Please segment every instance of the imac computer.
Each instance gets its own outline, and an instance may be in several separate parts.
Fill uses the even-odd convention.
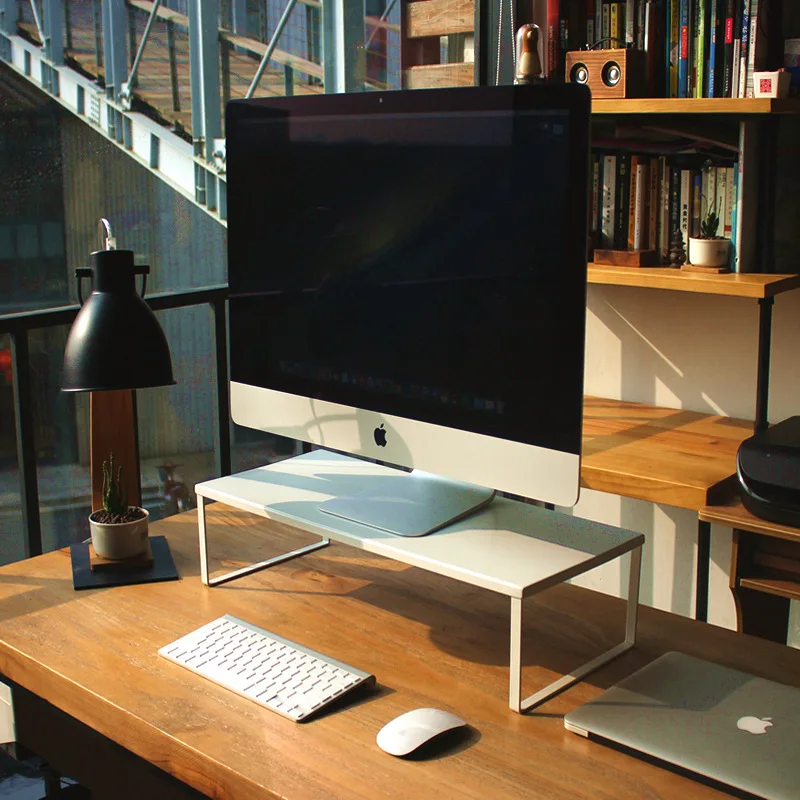
[[[232,100],[226,112],[227,189],[232,417],[239,424],[405,468],[394,489],[363,487],[363,497],[333,499],[323,510],[399,534],[422,535],[487,503],[496,490],[563,506],[575,504],[579,489],[583,397],[590,94],[584,85],[478,87]]]

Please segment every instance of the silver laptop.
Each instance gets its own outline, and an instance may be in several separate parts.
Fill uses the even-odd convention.
[[[800,689],[769,681],[676,652],[669,652],[588,703],[567,714],[564,721],[568,730],[624,746],[730,786],[770,800],[798,800],[800,796]]]

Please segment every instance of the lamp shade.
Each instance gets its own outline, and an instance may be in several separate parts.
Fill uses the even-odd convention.
[[[76,316],[66,342],[62,391],[91,391],[136,389],[174,384],[170,354],[166,338],[154,314],[135,289],[136,268],[133,259],[133,252],[128,250],[100,250],[90,254],[93,291]]]

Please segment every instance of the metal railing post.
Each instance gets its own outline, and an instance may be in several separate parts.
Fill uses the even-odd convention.
[[[124,83],[127,78],[127,9],[125,0],[103,0],[102,5],[103,35],[103,42],[105,69],[105,81],[106,95],[116,101],[120,101]]]
[[[30,385],[30,371],[28,330],[21,330],[10,333],[12,361],[12,383],[14,395],[14,410],[16,430],[17,458],[20,475],[20,486],[25,558],[43,553],[42,541],[33,415]]]

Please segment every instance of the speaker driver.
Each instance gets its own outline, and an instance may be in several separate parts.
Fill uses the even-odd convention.
[[[587,84],[589,80],[589,70],[585,63],[578,62],[573,65],[570,74],[570,81],[576,83],[583,84]]]
[[[609,61],[604,66],[602,72],[602,80],[605,85],[611,87],[615,86],[620,82],[622,75],[622,71],[620,65],[614,61]]]

